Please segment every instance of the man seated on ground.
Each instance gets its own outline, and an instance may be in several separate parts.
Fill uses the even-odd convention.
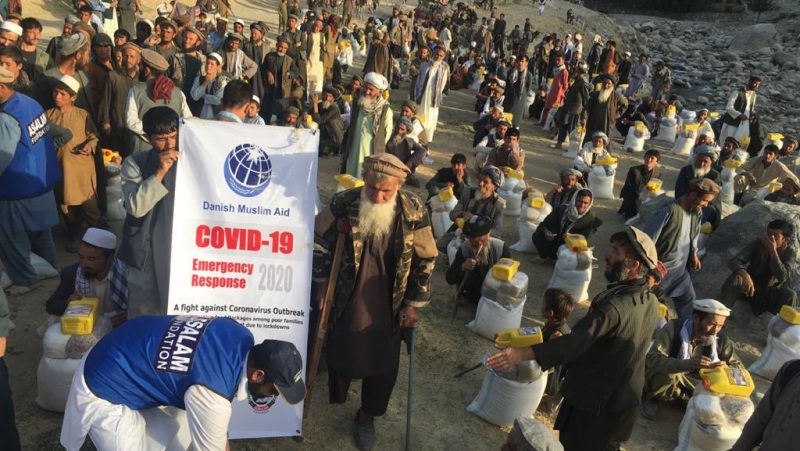
[[[555,186],[545,195],[545,199],[554,209],[561,205],[569,202],[576,191],[584,187],[580,182],[582,174],[577,170],[573,168],[564,168],[559,173],[560,183]]]
[[[510,128],[505,134],[504,139],[504,143],[494,148],[489,154],[487,158],[486,164],[496,166],[500,168],[508,167],[517,170],[523,169],[524,164],[525,152],[520,146],[519,142],[520,136],[519,130],[515,128]]]
[[[423,146],[427,147],[428,143],[427,134],[423,125],[417,116],[416,117],[418,106],[413,100],[409,99],[404,101],[401,107],[400,116],[408,119],[412,122],[412,127],[408,134],[409,137]]]
[[[428,199],[438,194],[439,190],[443,189],[447,187],[451,187],[457,199],[461,199],[469,195],[471,187],[466,167],[466,156],[460,153],[456,153],[451,158],[449,167],[439,169],[433,177],[427,182],[425,186],[428,192]]]
[[[386,152],[395,156],[403,162],[411,172],[405,183],[411,186],[418,187],[420,182],[415,178],[416,168],[422,164],[427,151],[424,147],[409,137],[408,134],[413,126],[409,118],[401,117],[395,127],[395,132],[386,144]]]
[[[490,114],[483,115],[478,120],[473,123],[473,128],[474,132],[473,139],[473,147],[476,146],[497,127],[503,118],[504,109],[503,109],[502,105],[495,105],[491,110]]]
[[[785,305],[795,306],[797,294],[789,287],[789,263],[794,261],[796,252],[790,244],[793,238],[794,228],[791,223],[781,219],[777,219],[770,221],[765,234],[749,243],[729,261],[728,266],[733,272],[721,287],[720,300],[731,309],[738,299],[750,304],[753,314],[757,317],[768,311],[763,319],[765,323],[760,325],[761,332],[765,331],[766,322]]]
[[[484,137],[475,147],[476,152],[475,154],[478,170],[487,164],[487,159],[490,152],[504,142],[506,133],[512,128],[512,124],[504,119],[502,119],[494,129],[490,130],[489,134]]]
[[[794,179],[789,177],[785,177],[780,181],[782,185],[781,189],[773,193],[768,194],[765,198],[766,201],[780,203],[786,203],[792,205],[800,205],[800,196],[797,195],[800,193],[800,183]]]
[[[547,259],[556,260],[558,248],[563,244],[567,233],[584,235],[587,239],[602,225],[602,221],[591,212],[593,200],[592,192],[588,189],[579,189],[573,196],[569,203],[558,206],[546,217],[533,234],[532,239],[540,257]]]
[[[469,189],[468,195],[462,197],[449,215],[451,220],[455,222],[460,218],[467,222],[474,215],[485,217],[492,220],[493,226],[493,235],[500,236],[502,216],[506,204],[505,200],[498,195],[497,190],[503,184],[504,176],[501,170],[494,166],[486,165],[477,176],[477,187]],[[457,227],[455,223],[437,242],[437,247],[443,252],[449,243],[454,238]]]
[[[597,160],[602,160],[611,154],[608,151],[609,140],[608,136],[602,132],[598,131],[593,134],[590,142],[586,142],[577,155],[574,160],[575,167],[582,175],[585,184],[588,180],[588,174],[591,170]]]
[[[483,118],[484,116],[489,115],[492,110],[496,107],[502,107],[505,98],[504,94],[506,89],[500,86],[495,86],[492,90],[488,98],[484,102],[479,112],[479,119]]]
[[[660,402],[682,401],[686,403],[693,394],[694,388],[699,381],[698,370],[718,366],[730,366],[741,367],[742,363],[735,354],[733,344],[721,331],[731,310],[718,301],[711,299],[702,299],[693,301],[691,317],[671,320],[655,333],[653,343],[646,356],[645,385],[643,396],[642,415],[654,421]]]
[[[739,142],[733,137],[727,137],[723,143],[719,153],[718,157],[712,166],[713,169],[721,173],[724,167],[723,164],[726,161],[730,159],[735,155],[735,151],[739,148]]]
[[[463,286],[459,294],[460,297],[468,300],[476,305],[481,296],[481,289],[485,276],[501,258],[511,258],[510,248],[501,240],[490,236],[493,225],[491,219],[480,216],[472,216],[465,223],[462,229],[463,234],[467,239],[460,245],[453,262],[448,268],[446,274],[446,280],[449,285],[458,286],[463,282]]]
[[[717,150],[713,147],[709,145],[698,145],[694,151],[694,162],[685,166],[680,170],[676,180],[674,195],[676,199],[683,196],[687,193],[692,180],[700,178],[708,179],[721,186],[722,185],[721,174],[714,167],[714,162],[718,156]],[[718,197],[708,205],[703,207],[702,223],[710,223],[715,231],[721,220],[721,199]]]
[[[528,117],[534,120],[534,121],[538,121],[544,109],[547,97],[547,90],[545,86],[541,86],[536,90],[536,95],[533,102],[529,107],[528,112]]]
[[[59,316],[63,314],[69,302],[85,298],[99,298],[101,302],[101,313],[109,317],[116,326],[125,320],[128,301],[127,266],[115,257],[116,237],[112,232],[97,228],[88,228],[78,247],[78,262],[62,269],[60,273],[60,282],[55,291],[46,302],[46,310],[48,314]]]
[[[779,148],[773,144],[769,144],[763,149],[761,157],[754,157],[747,161],[741,168],[742,172],[738,174],[735,180],[736,204],[743,206],[753,200],[760,189],[768,186],[771,182],[783,177],[789,177],[797,180],[797,178],[787,166],[777,160]]]
[[[783,163],[790,169],[795,172],[800,162],[797,151],[798,147],[798,138],[791,136],[785,136],[783,140],[783,144],[779,152],[778,160]]]
[[[639,196],[651,179],[660,179],[661,175],[658,165],[662,154],[656,149],[649,149],[644,153],[642,165],[632,166],[627,173],[626,179],[620,194],[622,202],[618,212],[626,218],[630,218],[638,214],[639,200]]]

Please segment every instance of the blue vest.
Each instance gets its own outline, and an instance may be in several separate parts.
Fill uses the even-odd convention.
[[[21,93],[15,93],[7,102],[0,107],[2,111],[14,118],[18,122],[21,133],[21,137],[13,157],[8,167],[0,176],[0,200],[18,200],[31,198],[39,196],[51,190],[61,179],[61,172],[52,136],[49,132],[49,123],[42,108],[35,100]]]
[[[233,400],[242,377],[247,355],[254,343],[253,335],[243,326],[231,318],[220,318],[181,316],[143,316],[127,321],[97,343],[87,357],[84,369],[84,377],[88,386],[96,396],[115,404],[121,404],[135,410],[164,406],[172,406],[185,409],[184,394],[191,385],[202,385],[229,400]]]

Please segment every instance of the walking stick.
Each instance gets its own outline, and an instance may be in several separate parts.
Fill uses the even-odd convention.
[[[454,296],[453,318],[457,317],[457,313],[459,306],[459,297],[462,290],[468,278],[472,271],[473,270],[469,270],[464,273],[463,277],[456,290]],[[484,246],[480,245],[475,255],[476,256],[481,254]]]
[[[415,326],[407,329],[404,339],[406,340],[407,350],[409,356],[408,377],[407,404],[406,426],[405,439],[405,451],[411,451],[411,437],[412,401],[414,366],[415,354]]]
[[[346,235],[349,231],[349,227],[346,220],[338,220],[337,225],[338,233],[331,268],[331,270],[322,304],[320,308],[320,314],[314,341],[312,353],[309,363],[308,368],[304,414],[304,419],[308,417],[311,405],[312,394],[320,359],[322,349],[325,343],[327,332],[327,328],[330,312],[330,307],[334,294],[342,259]]]

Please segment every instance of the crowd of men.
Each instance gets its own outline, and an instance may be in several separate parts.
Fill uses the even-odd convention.
[[[87,362],[72,391],[100,406],[122,404],[135,413],[153,393],[124,394],[110,388],[104,354],[130,348],[133,326],[156,332],[175,319],[133,319],[145,315],[166,315],[179,121],[190,117],[239,123],[320,129],[320,155],[339,155],[341,171],[364,181],[364,187],[337,194],[317,218],[312,309],[319,307],[331,271],[337,271],[326,352],[330,402],[345,403],[353,379],[363,379],[354,437],[359,450],[376,447],[375,418],[385,414],[396,381],[401,344],[430,300],[430,283],[437,254],[455,240],[462,240],[445,279],[465,298],[477,303],[483,277],[498,259],[512,255],[500,235],[505,200],[497,193],[507,174],[524,169],[525,155],[519,136],[531,127],[545,127],[559,150],[579,127],[584,137],[575,165],[559,171],[556,186],[544,196],[553,209],[530,238],[541,257],[554,260],[568,233],[591,236],[603,223],[592,211],[594,197],[587,174],[613,151],[612,131],[627,135],[640,123],[656,138],[664,117],[685,111],[671,91],[671,70],[662,60],[651,68],[647,56],[618,51],[618,43],[595,36],[585,52],[581,33],[540,36],[529,19],[509,31],[505,16],[494,7],[487,18],[460,2],[437,16],[419,18],[396,7],[387,19],[370,17],[362,28],[353,21],[355,1],[316,3],[303,13],[297,0],[280,0],[277,33],[265,23],[232,18],[228,1],[199,1],[197,13],[174,2],[159,5],[157,18],[136,20],[139,1],[119,0],[117,28],[107,35],[106,7],[100,2],[77,0],[61,31],[41,50],[42,24],[35,18],[7,12],[0,26],[0,258],[13,284],[6,292],[13,298],[34,289],[38,277],[29,259],[31,251],[54,264],[56,251],[51,229],[62,220],[67,230],[66,251],[77,253],[78,263],[61,270],[61,282],[46,304],[47,313],[61,315],[68,301],[94,295],[103,297],[103,309],[119,328]],[[674,201],[662,206],[638,228],[628,226],[611,236],[605,274],[610,284],[571,331],[533,348],[501,351],[488,361],[497,370],[534,358],[544,369],[571,364],[560,390],[564,400],[554,425],[566,450],[618,445],[629,438],[641,404],[644,416],[655,419],[659,402],[690,398],[699,368],[741,364],[721,330],[736,301],[747,301],[762,325],[783,306],[796,304],[796,295],[788,286],[788,264],[794,258],[792,225],[777,218],[729,264],[732,273],[717,301],[696,299],[690,272],[701,270],[697,239],[702,224],[720,225],[721,174],[727,161],[743,160],[735,181],[735,203],[745,205],[778,178],[784,186],[765,200],[800,205],[796,138],[753,148],[762,137],[755,107],[761,77],[753,76],[730,99],[719,119],[711,123],[708,109],[683,123],[697,122],[700,132],[689,163],[677,177]],[[435,139],[451,132],[437,129],[440,108],[452,89],[475,89],[474,159],[459,153],[426,184],[429,198],[450,187],[459,201],[449,215],[455,225],[437,240],[433,235],[426,202],[402,187],[421,185],[416,175]],[[216,323],[214,334],[235,335],[242,348],[227,362],[247,368],[250,395],[281,395],[299,402],[297,350],[275,342],[258,345],[235,325]],[[198,407],[197,396],[212,396],[186,387],[159,397],[193,412],[193,441],[213,447],[224,443],[224,432],[207,407]],[[96,408],[70,400],[61,443],[77,450],[87,435],[109,446],[120,438],[92,419]],[[660,152],[651,148],[626,177],[619,213],[628,218],[638,215],[648,181],[660,178]],[[107,230],[104,148],[116,150],[126,214],[120,246]],[[3,394],[1,437],[18,449],[9,390]],[[237,374],[225,374],[214,406],[226,404],[237,390]],[[512,432],[516,449],[534,449],[518,437],[537,427],[520,419]],[[346,243],[342,268],[330,268],[330,252],[342,238]],[[658,327],[658,303],[669,305],[672,321]],[[291,369],[276,375],[273,351]],[[388,92],[405,99],[395,115]],[[353,67],[354,54],[367,58],[362,72]],[[213,376],[203,373],[193,380],[197,386]],[[8,385],[4,362],[0,387]],[[477,178],[470,180],[467,168],[477,168]],[[597,378],[597,368],[605,368],[607,377]]]

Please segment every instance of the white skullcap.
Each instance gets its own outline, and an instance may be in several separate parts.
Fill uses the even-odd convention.
[[[104,249],[111,250],[116,249],[116,236],[110,231],[97,228],[88,228],[83,237],[82,241],[93,246]]]
[[[212,58],[216,60],[219,64],[223,64],[223,58],[220,54],[216,52],[213,52],[208,55],[208,58]]]
[[[600,138],[604,141],[605,145],[609,145],[609,140],[608,136],[604,133],[600,131],[597,131],[592,134],[592,140],[597,139],[595,138]]]
[[[81,86],[78,80],[73,77],[69,75],[64,74],[57,78],[59,83],[64,85],[71,90],[73,95],[76,95],[79,91]]]
[[[364,80],[365,83],[372,85],[379,89],[379,90],[384,91],[389,88],[389,84],[385,76],[375,72],[370,72],[365,75]]]
[[[236,18],[234,22],[236,24],[240,24],[244,26],[245,24],[244,20],[240,18]]]
[[[261,100],[257,95],[253,95],[252,97],[252,101],[253,101],[260,105],[261,104]]]
[[[693,302],[693,310],[703,312],[709,313],[725,317],[729,317],[731,310],[719,301],[712,299],[699,299],[694,301]]]
[[[9,21],[5,21],[0,24],[0,29],[12,32],[20,36],[24,33],[22,28],[19,24]]]

